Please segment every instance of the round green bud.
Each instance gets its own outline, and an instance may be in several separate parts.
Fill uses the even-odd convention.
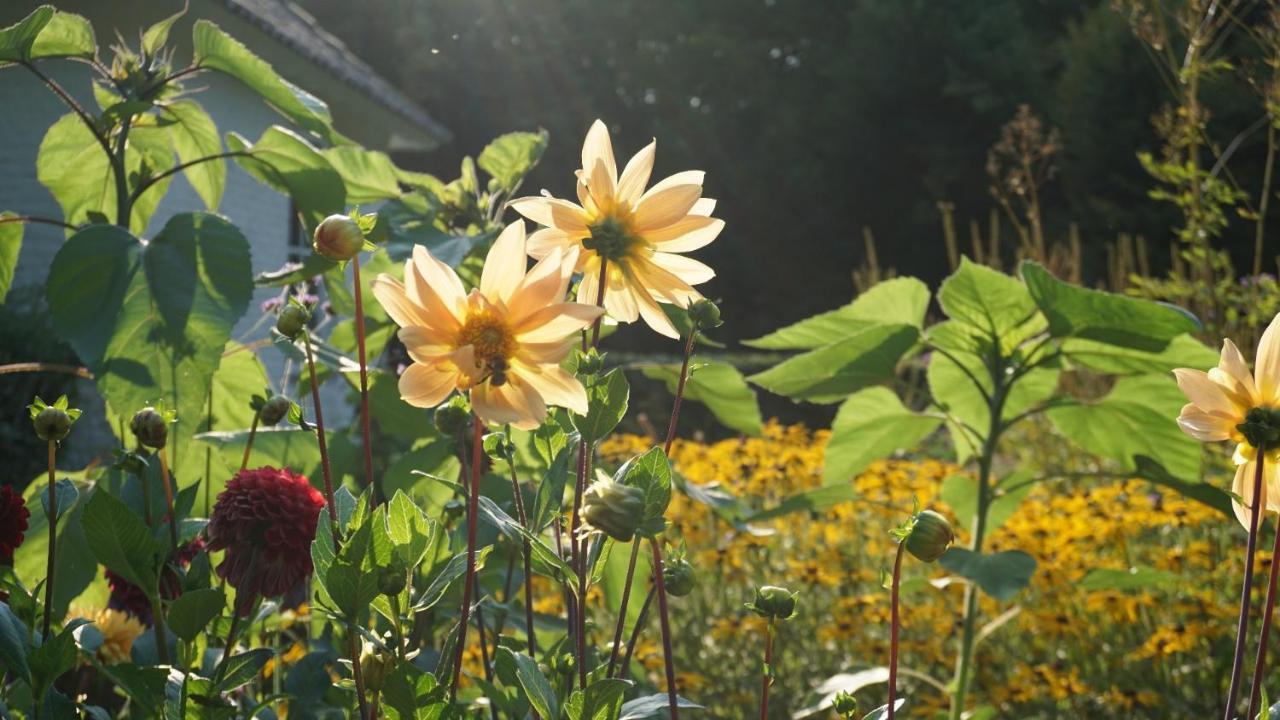
[[[363,649],[359,660],[365,686],[373,692],[381,691],[387,678],[395,668],[395,657],[376,649],[370,645],[366,644]]]
[[[167,440],[167,422],[162,414],[152,407],[146,407],[134,414],[130,424],[130,429],[141,445],[157,450],[165,447]]]
[[[260,423],[266,426],[276,425],[288,415],[291,407],[291,401],[282,395],[275,395],[265,402],[259,412],[259,417]]]
[[[722,323],[720,310],[715,303],[704,298],[693,303],[688,309],[689,316],[697,328],[702,329],[719,327]]]
[[[950,547],[955,538],[953,529],[944,516],[932,510],[925,510],[916,515],[909,534],[905,540],[906,548],[913,556],[924,562],[934,562]]]
[[[758,615],[774,620],[786,620],[793,616],[795,612],[798,593],[794,593],[784,588],[775,586],[764,586],[755,590],[754,600],[746,606]]]
[[[73,420],[67,412],[60,408],[49,406],[39,411],[33,419],[33,423],[37,436],[41,439],[48,442],[61,442],[69,433]]]
[[[290,303],[282,308],[277,319],[276,330],[282,335],[290,339],[294,339],[304,330],[311,320],[311,312],[301,305]]]
[[[625,485],[606,479],[592,484],[584,494],[581,514],[589,530],[599,531],[620,542],[627,542],[632,539],[643,517],[644,507],[644,492],[639,488]]]
[[[405,588],[407,584],[406,571],[402,568],[392,566],[388,567],[378,568],[377,586],[380,593],[386,596],[391,597],[399,595]]]
[[[845,718],[852,718],[858,712],[858,701],[852,694],[846,691],[841,691],[835,696],[832,707],[836,713]]]
[[[455,437],[466,428],[470,420],[470,411],[462,397],[458,396],[448,403],[435,409],[434,420],[436,428],[442,435],[449,437]]]
[[[671,596],[680,597],[688,595],[696,585],[696,580],[694,568],[684,557],[674,557],[664,564],[663,573],[663,579],[666,592]]]
[[[588,351],[579,355],[578,366],[578,372],[581,374],[591,375],[598,374],[603,368],[603,355],[594,348],[590,348]]]
[[[335,214],[327,217],[316,227],[313,239],[313,249],[322,256],[334,262],[343,262],[349,260],[359,253],[364,246],[365,238],[357,222],[347,215]]]

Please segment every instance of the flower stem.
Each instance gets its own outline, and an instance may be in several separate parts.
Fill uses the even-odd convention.
[[[696,329],[690,331],[689,336],[684,347],[681,368],[674,401],[664,445],[664,452],[669,458],[672,445],[676,434],[683,396],[688,376],[689,363],[697,333]]]
[[[526,537],[523,542],[522,552],[524,580],[524,600],[528,646],[530,657],[536,657],[537,650],[534,623],[533,598],[531,560],[531,543]],[[513,493],[518,520],[523,528],[530,532],[534,532],[534,528],[530,527],[519,482],[517,476],[513,457],[508,456],[508,462]]]
[[[165,493],[171,548],[170,547],[171,557],[176,557],[178,550],[178,539],[177,520],[174,502],[174,496],[165,451],[168,446],[157,449],[156,455],[159,459],[161,472],[162,486]]]
[[[363,671],[360,665],[360,642],[355,631],[355,624],[352,620],[348,625],[348,651],[352,661],[352,672],[358,704],[360,720],[371,719],[367,702]]]
[[[159,591],[157,587],[157,594],[151,599],[153,628],[158,659],[161,665],[169,665],[167,634],[162,602],[159,596]]]
[[[1264,681],[1264,670],[1276,597],[1277,581],[1280,569],[1280,523],[1278,521],[1270,566],[1269,581],[1263,617],[1252,682],[1248,718],[1256,718],[1260,711],[1259,705],[1261,692]]]
[[[316,422],[316,427],[326,501],[330,523],[330,527],[336,552],[339,541],[338,518],[334,498],[334,492],[331,475],[331,469],[329,459],[318,383],[316,377],[314,357],[309,332],[304,330],[302,334],[304,341]]]
[[[450,703],[456,699],[470,616],[471,599],[475,582],[475,561],[476,551],[481,455],[483,443],[483,423],[477,415],[473,420],[473,441],[468,498],[467,533],[468,537],[467,558],[467,565],[460,619],[460,633],[450,688]]]
[[[51,620],[53,612],[53,600],[55,580],[57,528],[58,514],[56,483],[56,441],[50,440],[47,444],[49,482],[48,487],[48,516],[49,535],[48,540],[44,614],[42,628],[42,638],[47,642],[50,635]]]
[[[893,720],[895,713],[896,687],[898,663],[900,622],[899,605],[901,567],[905,546],[905,541],[898,543],[893,569],[891,589],[891,619],[890,658],[888,688],[887,719]]]
[[[490,662],[487,643],[486,626],[483,618],[482,605],[477,603],[475,611],[475,619],[480,647],[482,665],[487,683],[492,684],[494,679],[493,674],[493,667]],[[489,707],[492,720],[499,720],[496,704],[490,703]]]
[[[211,468],[212,444],[206,443],[204,486],[204,516],[208,518],[211,511]],[[211,382],[207,398],[205,432],[211,432],[213,424],[213,386]],[[258,416],[255,412],[255,421]]]
[[[608,668],[605,675],[606,678],[612,677],[614,672],[627,616],[627,612],[640,545],[640,539],[633,539],[627,572],[615,629]]]
[[[366,480],[365,487],[374,487],[374,503],[377,503],[378,491],[375,486],[372,456],[369,406],[368,399],[368,381],[365,334],[365,318],[363,310],[362,291],[359,253],[352,258],[355,308],[355,324],[360,374],[361,422]]]
[[[212,680],[215,687],[225,675],[227,665],[233,651],[240,627],[241,614],[239,610],[242,604],[238,599],[232,611],[232,617],[224,647],[222,656],[215,670]],[[252,597],[248,605],[253,606]]]
[[[586,661],[586,632],[585,619],[586,609],[588,545],[586,536],[580,538],[576,532],[571,535],[570,540],[578,549],[577,577],[578,585],[578,611],[575,618],[577,623],[576,636],[576,647],[579,682],[579,689],[585,691],[587,674]],[[579,469],[580,476],[578,484],[581,493],[585,493],[591,471],[591,446],[584,442],[581,448],[582,453]]]
[[[656,585],[650,587],[645,599],[641,606],[640,612],[627,645],[627,650],[624,655],[622,663],[618,670],[620,674],[630,667],[635,648],[643,628],[647,620],[649,611],[656,592]]]
[[[772,677],[773,633],[773,622],[771,618],[765,627],[765,640],[764,665],[762,675],[762,683],[760,713],[759,720],[767,720],[767,714],[769,693]]]
[[[1262,483],[1266,447],[1260,445],[1257,449],[1257,458],[1251,505],[1250,524],[1246,549],[1246,557],[1235,648],[1231,678],[1223,720],[1232,720],[1235,716],[1235,705],[1242,679],[1245,649],[1248,630],[1250,605],[1253,580],[1254,561],[1261,514]]]
[[[599,308],[604,306],[605,291],[607,280],[608,259],[601,255],[600,271],[598,278],[598,287],[596,304]],[[596,318],[593,324],[591,347],[595,347],[598,345],[603,315]]]
[[[679,720],[676,682],[667,599],[663,574],[663,563],[662,554],[657,538],[650,538],[649,542],[652,550],[655,584],[659,605],[664,655],[665,670],[668,689],[669,705],[671,720]]]
[[[240,468],[242,473],[247,467],[260,419],[260,412],[255,412],[251,425],[250,432],[246,444],[242,458],[242,462]]]

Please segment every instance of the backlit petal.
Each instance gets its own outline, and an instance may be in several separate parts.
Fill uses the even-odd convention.
[[[517,340],[523,343],[538,343],[558,341],[589,326],[604,312],[603,308],[586,304],[565,302],[546,306],[524,317],[514,329]]]
[[[704,183],[705,172],[698,170],[691,170],[689,171],[682,171],[665,178],[654,185],[642,196],[642,200],[671,188],[682,185],[696,185],[700,186]]]
[[[1184,368],[1177,368],[1174,372],[1179,388],[1192,404],[1205,411],[1243,419],[1243,415],[1247,408],[1243,409],[1234,403],[1221,386],[1211,381],[1205,372]]]
[[[435,366],[415,363],[406,368],[399,380],[399,390],[403,401],[416,407],[428,408],[437,406],[452,392],[456,385],[457,372],[450,366]]]
[[[617,197],[624,203],[633,204],[638,202],[651,175],[656,153],[656,138],[630,159],[622,172],[616,193]]]
[[[583,209],[572,202],[555,198],[531,196],[511,201],[510,207],[531,221],[547,227],[554,227],[569,232],[587,233],[586,217]]]
[[[517,220],[507,226],[494,242],[486,256],[480,280],[480,290],[488,298],[506,303],[519,286],[525,275],[527,265],[524,220]]]
[[[617,168],[608,128],[601,120],[597,119],[593,123],[586,136],[581,153],[582,169],[590,173],[598,161],[603,162],[605,169],[615,185],[617,181]]]
[[[1255,377],[1257,390],[1262,404],[1272,406],[1280,402],[1280,315],[1277,315],[1267,327],[1259,343],[1255,364]]]
[[[689,252],[705,246],[713,242],[724,228],[725,224],[723,220],[694,214],[690,214],[670,225],[645,233],[644,239],[654,244],[657,250],[664,252]]]
[[[714,270],[700,261],[681,255],[664,252],[655,252],[650,259],[651,262],[675,275],[690,285],[694,285],[706,282],[715,277]]]
[[[580,415],[585,415],[588,408],[588,400],[585,389],[578,380],[560,367],[555,365],[536,366],[518,363],[513,366],[513,371],[521,381],[535,390],[547,404],[565,407]]]
[[[404,286],[389,275],[384,273],[378,275],[373,282],[372,289],[374,296],[396,324],[401,326],[420,325],[426,322],[425,315],[421,309],[410,301]]]
[[[1188,435],[1200,441],[1209,442],[1223,441],[1230,438],[1238,422],[1228,415],[1207,412],[1192,404],[1188,404],[1183,407],[1177,421],[1179,427]]]
[[[686,184],[674,186],[656,193],[648,193],[636,206],[634,223],[636,231],[643,235],[652,230],[668,226],[687,216],[690,210],[701,194],[701,185]]]

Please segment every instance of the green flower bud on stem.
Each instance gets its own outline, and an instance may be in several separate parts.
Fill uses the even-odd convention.
[[[378,573],[377,586],[380,593],[389,597],[397,596],[404,590],[407,584],[406,571],[402,568],[392,566],[388,567],[379,568]]]
[[[387,678],[395,668],[395,658],[391,655],[376,649],[371,645],[365,644],[359,660],[360,667],[365,685],[368,690],[376,693],[381,691]]]
[[[773,586],[764,586],[755,590],[755,597],[751,603],[746,604],[746,607],[761,616],[773,620],[786,620],[792,617],[795,612],[798,594],[781,587]]]
[[[276,425],[287,416],[291,407],[291,401],[282,395],[275,395],[265,402],[259,411],[259,417],[260,423],[266,426]]]
[[[38,395],[28,407],[36,434],[39,438],[47,442],[60,442],[68,435],[71,427],[81,413],[80,409],[69,408],[67,398],[63,394],[52,405],[46,404]]]
[[[945,553],[955,539],[954,531],[944,516],[932,510],[926,510],[917,514],[913,519],[909,533],[904,541],[908,552],[923,562],[933,562]]]
[[[316,227],[313,239],[313,249],[322,256],[334,262],[346,262],[360,252],[364,245],[365,239],[358,223],[348,215],[335,214],[327,217]]]
[[[282,308],[277,319],[276,330],[285,337],[293,341],[306,328],[311,319],[311,313],[307,308],[299,304],[292,302]]]
[[[704,298],[692,303],[688,309],[689,316],[697,329],[705,329],[719,327],[722,323],[720,310],[715,303]]]
[[[167,423],[164,415],[152,407],[146,407],[134,414],[130,424],[130,429],[141,445],[157,450],[165,447],[167,440]]]
[[[442,435],[453,438],[469,425],[471,412],[464,397],[457,395],[448,403],[435,409],[434,418],[436,428]]]
[[[603,354],[599,353],[597,349],[593,347],[584,352],[579,354],[577,369],[579,374],[590,375],[598,374],[603,368]]]
[[[672,557],[664,564],[663,577],[665,588],[668,595],[678,597],[686,596],[696,587],[696,580],[694,568],[684,557]]]
[[[846,691],[841,691],[835,696],[832,707],[842,718],[850,719],[854,717],[858,711],[858,701],[852,694]]]
[[[603,532],[619,542],[628,542],[633,538],[638,527],[643,518],[644,506],[644,493],[640,488],[632,487],[606,479],[592,484],[584,493],[581,513],[585,523],[584,529],[588,532],[595,531]]]

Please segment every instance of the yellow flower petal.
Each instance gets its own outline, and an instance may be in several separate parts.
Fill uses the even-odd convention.
[[[703,186],[705,177],[705,171],[695,170],[689,170],[676,173],[658,182],[642,195],[641,201],[669,189],[682,185],[694,185]]]
[[[399,389],[402,399],[407,403],[416,407],[429,408],[439,405],[455,389],[458,373],[451,368],[447,369],[441,366],[419,364],[415,363],[406,368],[399,381]]]
[[[650,231],[669,226],[688,215],[691,208],[701,195],[702,186],[693,184],[675,185],[656,193],[647,193],[636,206],[634,224],[636,231],[643,235]]]
[[[585,415],[588,408],[588,399],[585,389],[577,379],[558,366],[546,366],[540,367],[523,363],[518,363],[513,366],[513,372],[521,382],[526,383],[536,391],[547,403],[564,407],[580,415]]]
[[[409,300],[404,286],[389,275],[382,273],[377,276],[372,285],[373,294],[395,323],[401,326],[422,325],[427,322],[425,313]]]
[[[1206,442],[1222,441],[1230,438],[1238,422],[1229,416],[1207,412],[1192,404],[1188,404],[1183,407],[1177,420],[1179,427],[1188,435],[1198,440]]]
[[[624,169],[619,180],[616,194],[619,201],[629,204],[635,204],[642,195],[651,175],[656,153],[656,138],[630,159]]]
[[[604,312],[603,308],[586,304],[565,302],[547,306],[527,316],[514,328],[517,339],[522,343],[543,343],[562,339],[589,326]]]
[[[617,168],[610,137],[609,132],[604,122],[598,119],[593,122],[584,141],[581,155],[582,169],[591,172],[599,161],[603,163],[604,167],[613,183],[617,182]]]
[[[1236,396],[1236,403],[1249,407],[1258,406],[1260,401],[1253,376],[1237,346],[1230,339],[1224,339],[1218,367],[1209,371],[1210,377]],[[1216,377],[1214,370],[1219,371]]]
[[[1237,467],[1231,490],[1240,500],[1233,499],[1233,508],[1238,519],[1245,528],[1251,527],[1252,511],[1255,505],[1254,490],[1257,479],[1258,464],[1255,459]],[[1263,463],[1262,469],[1263,475],[1258,498],[1258,506],[1272,512],[1280,511],[1280,463],[1273,462],[1269,456]]]
[[[529,220],[544,226],[557,228],[563,231],[587,233],[587,221],[584,209],[570,202],[554,198],[538,197],[527,197],[511,201],[511,208]]]
[[[681,255],[664,252],[657,252],[649,259],[652,263],[668,271],[690,285],[694,285],[706,282],[715,277],[714,270],[702,262]]]
[[[691,214],[666,227],[650,231],[645,234],[645,239],[654,244],[656,249],[663,252],[689,252],[705,246],[713,242],[723,229],[725,224],[723,220],[694,214]]]
[[[466,289],[452,268],[436,259],[422,246],[414,246],[411,260],[405,264],[405,286],[409,299],[427,314],[428,321],[423,323],[449,330],[456,330],[465,314]]]
[[[1184,368],[1177,368],[1174,372],[1179,388],[1192,404],[1205,411],[1243,419],[1243,415],[1247,408],[1240,408],[1227,394],[1222,387],[1212,381],[1205,372]]]
[[[505,302],[510,299],[524,279],[527,264],[525,249],[525,229],[523,220],[517,220],[507,226],[494,242],[486,256],[480,279],[480,291],[487,297]]]
[[[585,233],[576,235],[557,228],[545,228],[536,231],[529,235],[526,245],[526,252],[535,259],[542,259],[558,248],[564,251],[579,247],[582,238],[587,237]],[[583,256],[578,256],[580,261]]]
[[[1255,364],[1255,374],[1256,386],[1261,403],[1270,406],[1276,405],[1280,400],[1280,315],[1277,315],[1267,327],[1259,343]]]
[[[409,355],[414,362],[423,363],[433,363],[451,354],[454,349],[451,343],[451,337],[435,329],[423,326],[405,326],[398,331],[397,336],[405,346]]]

